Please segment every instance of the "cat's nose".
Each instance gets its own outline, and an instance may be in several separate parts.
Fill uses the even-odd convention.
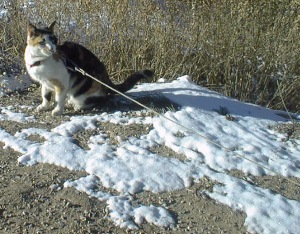
[[[56,48],[50,45],[47,45],[48,50],[53,53],[57,50],[54,49]]]

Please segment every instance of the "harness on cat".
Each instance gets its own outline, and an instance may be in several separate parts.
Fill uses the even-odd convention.
[[[71,60],[66,58],[64,58],[63,61],[65,65],[65,66],[67,69],[68,70],[72,72],[76,72],[77,65]]]
[[[76,68],[78,67],[73,61],[69,59],[65,56],[64,55],[63,53],[59,51],[59,53],[64,64],[67,70],[71,71],[72,72],[76,72]]]
[[[37,61],[32,64],[30,66],[29,64],[30,68],[37,66],[39,66],[41,63],[41,61]]]
[[[71,60],[67,58],[60,52],[59,53],[60,57],[61,55],[61,60],[62,60],[64,64],[67,69],[68,70],[74,72],[76,72],[76,69],[77,65]],[[29,65],[30,68],[37,66],[40,66],[43,60],[39,60],[35,62],[34,63]]]

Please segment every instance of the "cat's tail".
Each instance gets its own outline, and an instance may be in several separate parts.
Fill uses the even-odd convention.
[[[124,93],[132,88],[136,83],[145,78],[150,78],[154,76],[154,72],[150,70],[144,70],[142,71],[133,73],[133,74],[126,79],[123,83],[119,84],[111,84],[112,87],[121,92]],[[111,93],[113,94],[114,92],[112,91]]]

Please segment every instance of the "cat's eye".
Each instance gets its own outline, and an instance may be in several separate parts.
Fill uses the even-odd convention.
[[[43,46],[46,45],[46,40],[44,38],[43,40],[38,43]]]

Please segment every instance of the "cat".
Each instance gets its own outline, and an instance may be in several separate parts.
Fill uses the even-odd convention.
[[[42,102],[35,110],[40,111],[50,109],[50,103],[52,95],[54,92],[56,105],[52,112],[52,115],[62,115],[67,97],[69,103],[73,106],[75,110],[87,109],[97,106],[106,101],[109,96],[114,94],[114,92],[92,79],[83,75],[75,70],[75,66],[82,69],[87,73],[106,84],[123,93],[130,89],[143,78],[153,77],[154,73],[150,70],[145,70],[134,73],[130,76],[121,84],[114,84],[110,79],[105,66],[92,52],[83,46],[76,43],[67,41],[62,44],[58,44],[58,40],[54,33],[54,28],[56,21],[54,21],[49,27],[39,28],[29,22],[27,29],[27,44],[24,57],[27,71],[31,78],[41,84],[41,90]]]

